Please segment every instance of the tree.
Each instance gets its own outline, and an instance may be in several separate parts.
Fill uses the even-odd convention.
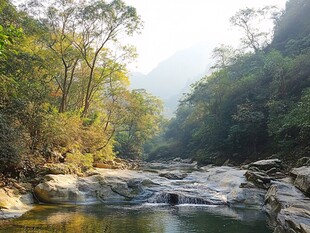
[[[93,85],[96,73],[97,66],[105,67],[107,64],[103,55],[108,55],[107,50],[108,44],[113,42],[115,46],[119,40],[119,36],[124,34],[129,36],[138,31],[141,25],[140,17],[138,16],[135,8],[125,5],[125,3],[119,0],[115,0],[109,3],[105,3],[104,1],[97,1],[90,4],[89,5],[79,6],[77,15],[78,25],[80,25],[80,34],[75,34],[72,39],[74,44],[79,51],[83,60],[89,68],[86,91],[84,100],[83,115],[86,116],[89,109],[93,94]]]
[[[79,81],[79,84],[83,84],[80,91],[83,94],[82,116],[86,117],[89,111],[91,103],[100,87],[113,72],[118,72],[124,70],[125,64],[136,56],[135,51],[131,46],[123,46],[121,38],[124,36],[131,36],[140,30],[142,23],[134,7],[128,6],[120,0],[114,0],[108,3],[102,0],[98,0],[93,2],[87,1],[82,2],[75,0],[56,0],[42,4],[35,0],[30,0],[31,6],[36,6],[36,8],[31,7],[32,13],[36,18],[41,17],[39,20],[48,27],[49,36],[47,40],[47,45],[53,52],[58,62],[63,68],[54,74],[59,89],[55,91],[56,95],[60,89],[61,93],[59,112],[64,112],[70,98],[70,92],[72,87],[77,79],[84,79]],[[33,14],[37,12],[42,12],[38,15]]]
[[[248,101],[245,103],[237,106],[237,110],[236,114],[232,116],[235,123],[230,129],[229,140],[232,142],[234,151],[238,152],[238,151],[246,149],[248,154],[254,153],[255,155],[257,152],[257,148],[259,141],[266,137],[266,127],[264,127],[265,121],[266,119],[263,112],[259,110],[258,106],[256,106]]]
[[[42,156],[33,156],[40,143],[40,130],[43,117],[44,119],[45,108],[49,93],[49,82],[51,77],[46,67],[48,66],[46,61],[42,56],[44,52],[37,41],[40,36],[40,25],[23,12],[18,12],[13,5],[6,1],[1,1],[0,16],[0,24],[3,25],[3,31],[5,34],[5,38],[4,56],[0,56],[0,98],[1,138],[2,142],[0,146],[1,155],[0,160],[6,164],[3,168],[3,172],[16,176],[27,171],[33,169],[32,162]]]
[[[291,0],[286,2],[286,9],[282,13],[279,18],[275,28],[274,38],[272,42],[272,47],[278,50],[281,50],[283,54],[291,56],[293,55],[297,55],[305,51],[309,51],[310,43],[310,35],[309,37],[310,30],[309,26],[310,20],[307,13],[310,11],[310,5],[309,1],[305,0]]]
[[[45,24],[48,28],[48,32],[49,36],[46,41],[47,45],[52,51],[56,59],[58,59],[63,68],[57,72],[54,76],[55,79],[61,92],[61,98],[60,102],[59,111],[61,113],[65,112],[67,107],[69,93],[72,86],[73,80],[76,75],[75,72],[78,65],[79,60],[81,59],[77,50],[70,39],[77,31],[75,22],[76,6],[71,2],[73,1],[56,0],[47,8],[46,17],[44,21]]]
[[[16,10],[15,10],[13,5],[8,1],[7,0],[3,0],[3,1],[0,5],[0,56],[4,56],[5,54],[6,47],[13,44],[15,40],[17,40],[22,37],[23,33],[23,31],[19,24],[18,20],[19,21]],[[9,14],[11,14],[11,17],[9,17]]]
[[[235,49],[231,46],[222,44],[220,46],[213,49],[212,53],[212,57],[215,61],[215,65],[211,67],[214,69],[223,69],[228,67],[233,61],[235,59],[236,53]]]
[[[230,21],[232,25],[240,28],[244,32],[244,36],[241,40],[242,44],[247,48],[253,49],[255,53],[264,48],[271,42],[272,36],[270,32],[260,27],[262,25],[266,26],[273,22],[275,13],[276,12],[276,8],[272,6],[266,7],[257,10],[252,8],[247,8],[239,10],[235,15],[230,18]]]
[[[161,119],[162,104],[160,100],[146,92],[144,89],[134,90],[130,93],[129,99],[125,100],[126,110],[125,122],[121,126],[117,131],[116,137],[117,143],[115,147],[121,157],[134,158],[142,158],[143,152],[143,145],[147,140],[156,135],[159,131],[159,127]]]

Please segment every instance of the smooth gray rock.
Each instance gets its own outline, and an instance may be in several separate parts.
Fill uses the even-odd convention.
[[[241,184],[246,182],[244,175],[246,171],[230,167],[209,167],[204,170],[194,171],[188,171],[188,167],[183,166],[184,170],[179,169],[172,171],[171,169],[162,171],[163,177],[159,176],[158,173],[127,170],[96,169],[89,177],[80,177],[73,175],[49,175],[45,177],[45,181],[36,186],[34,190],[37,197],[40,201],[50,203],[72,203],[107,202],[134,202],[138,201],[143,202],[156,202],[160,200],[169,204],[169,198],[164,199],[167,195],[173,197],[183,203],[206,203],[219,205],[254,206],[261,208],[266,191],[251,187],[240,188]],[[168,173],[170,179],[166,178]]]
[[[294,168],[292,169],[290,173],[295,178],[294,185],[299,189],[308,195],[310,195],[310,166],[302,166],[304,167]]]
[[[260,170],[267,171],[273,168],[282,169],[282,161],[278,159],[269,159],[267,160],[262,160],[254,162],[250,164],[249,163],[249,168],[251,168],[255,167],[259,169]]]
[[[131,180],[130,176],[116,176],[117,170],[115,172],[111,172],[113,175],[106,173],[100,173],[100,175],[95,175],[88,177],[78,177],[74,175],[49,175],[45,177],[45,181],[35,187],[34,192],[36,196],[40,201],[48,203],[76,203],[80,204],[85,203],[100,202],[119,202],[131,200],[137,196],[138,196],[142,189],[140,189],[138,184],[134,185]],[[139,182],[142,183],[143,179]]]
[[[19,217],[32,208],[34,202],[33,197],[31,193],[26,193],[22,195],[20,194],[16,194],[16,190],[11,189],[7,188],[1,188],[0,191],[0,219],[5,219],[10,218]]]
[[[310,232],[306,230],[310,228],[310,199],[308,198],[291,183],[287,180],[273,182],[265,196],[265,209],[270,215],[271,220],[276,227],[274,232],[278,233],[292,232],[301,233]]]

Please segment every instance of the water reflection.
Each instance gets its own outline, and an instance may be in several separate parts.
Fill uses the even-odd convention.
[[[219,232],[224,233],[265,233],[272,232],[266,225],[266,219],[262,212],[255,210],[234,210],[227,207],[202,206],[198,207],[188,206],[187,205],[170,207],[171,206],[137,205],[132,206],[106,205],[80,206],[42,206],[37,207],[20,218],[1,225],[0,232],[29,233],[48,233],[52,232],[63,233],[125,233],[176,233],[180,232],[193,233],[215,233]]]

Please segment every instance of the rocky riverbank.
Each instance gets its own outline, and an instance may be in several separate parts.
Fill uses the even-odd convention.
[[[191,163],[187,161],[176,160],[164,163],[148,163],[140,164],[138,170],[118,169],[108,169],[96,168],[82,177],[76,175],[52,174],[46,175],[42,181],[35,187],[33,192],[35,199],[45,203],[59,204],[109,203],[113,202],[122,203],[160,203],[173,205],[186,204],[193,204],[223,205],[235,207],[264,209],[270,217],[270,222],[274,227],[276,232],[292,232],[301,233],[310,232],[310,201],[305,194],[309,194],[309,166],[291,170],[292,177],[287,177],[280,160],[268,160],[260,161],[238,168],[227,166],[216,167],[212,166],[198,167],[196,163]],[[14,208],[26,211],[30,209],[33,202],[30,194],[27,196],[15,195],[16,203],[20,203],[20,207],[7,204],[9,199],[3,199],[1,194],[2,216],[7,217],[19,216],[15,214],[10,214]],[[6,194],[8,198],[12,196]]]
[[[3,219],[14,218],[19,217],[23,214],[31,209],[32,209],[34,202],[32,193],[28,192],[24,194],[20,194],[18,190],[14,189],[5,188],[1,188],[0,191],[0,218]]]

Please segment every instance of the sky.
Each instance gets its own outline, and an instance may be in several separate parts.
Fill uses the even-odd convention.
[[[235,14],[240,9],[247,7],[262,7],[268,5],[274,5],[280,8],[284,8],[286,0],[123,0],[128,5],[134,6],[144,23],[144,28],[141,34],[129,39],[128,43],[133,44],[137,49],[139,56],[135,62],[128,67],[132,71],[137,71],[146,74],[156,67],[158,63],[171,56],[178,51],[191,47],[198,43],[207,43],[216,46],[224,43],[236,47],[238,46],[241,32],[231,26],[228,19]]]

